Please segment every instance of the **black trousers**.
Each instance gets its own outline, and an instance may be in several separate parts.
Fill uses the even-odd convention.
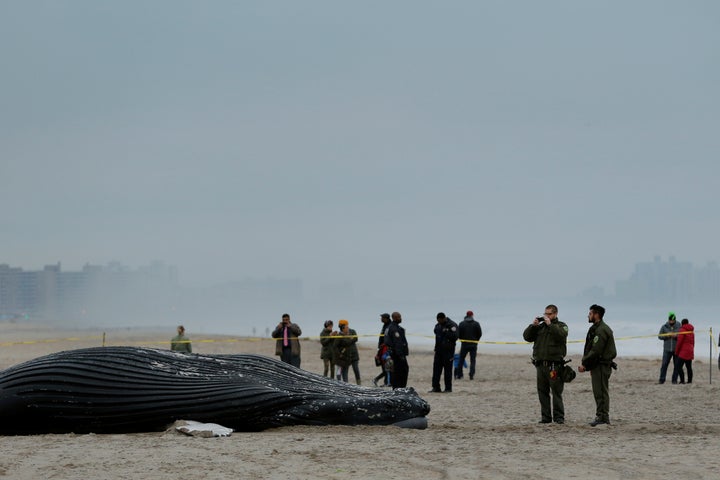
[[[298,368],[300,368],[301,359],[299,355],[292,355],[291,348],[283,348],[281,354],[280,358],[282,362],[290,364]]]
[[[443,350],[435,352],[433,365],[432,386],[432,390],[440,390],[440,379],[441,375],[444,375],[444,383],[446,391],[452,391],[452,370],[453,366],[454,350]]]
[[[393,389],[398,388],[403,388],[407,386],[408,375],[409,373],[409,368],[406,357],[402,356],[392,355],[393,365],[393,370],[391,374],[391,384]]]

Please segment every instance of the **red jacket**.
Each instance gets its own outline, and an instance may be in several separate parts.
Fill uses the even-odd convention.
[[[678,333],[675,353],[680,359],[687,360],[694,360],[694,345],[695,341],[693,324],[689,324],[682,325]],[[692,333],[682,333],[688,331]]]

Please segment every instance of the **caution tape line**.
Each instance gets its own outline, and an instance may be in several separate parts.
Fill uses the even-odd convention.
[[[67,341],[97,340],[102,340],[104,336],[87,336],[85,337],[75,337],[57,338],[51,339],[29,340],[25,340],[9,342],[4,342],[0,343],[0,347],[6,346],[19,345],[46,344],[51,343],[55,343]]]
[[[183,344],[188,343],[228,343],[274,341],[281,339],[271,337],[243,337],[239,338],[203,339],[173,341],[165,339],[123,342],[124,345],[130,344],[137,345],[153,345],[173,343]],[[64,342],[72,342],[92,340],[102,340],[103,345],[112,344],[111,340],[104,334],[94,336],[72,337],[32,340],[22,340],[0,343],[0,347],[19,345],[46,344]],[[317,340],[324,338],[379,338],[380,334],[362,335],[313,336],[297,337],[289,337],[290,340],[298,340],[302,341]],[[458,340],[463,343],[490,345],[527,345],[533,343],[524,341],[506,341]],[[614,338],[617,341],[652,338],[673,335],[671,334],[651,334],[649,335],[627,336]],[[409,334],[406,336],[434,340],[435,336]],[[585,343],[585,339],[579,340],[568,340],[567,343]],[[677,332],[678,336],[695,332]],[[708,333],[714,341],[712,327]],[[718,346],[713,342],[717,354]]]

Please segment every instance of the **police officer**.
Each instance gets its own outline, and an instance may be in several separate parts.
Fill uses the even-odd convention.
[[[393,312],[391,316],[392,320],[385,333],[385,343],[388,347],[393,366],[391,378],[391,385],[393,389],[406,387],[409,371],[408,363],[406,358],[409,354],[409,350],[404,328],[400,326],[402,319],[400,312]]]
[[[536,368],[537,391],[541,408],[541,419],[538,423],[554,423],[564,424],[564,405],[562,395],[564,388],[564,382],[561,374],[564,364],[564,358],[567,352],[567,344],[568,328],[566,324],[558,320],[558,307],[550,303],[546,308],[542,317],[536,317],[523,333],[524,341],[533,342],[533,362]],[[552,391],[552,410],[550,399]]]
[[[436,317],[437,323],[434,329],[435,339],[435,343],[432,382],[432,388],[429,392],[441,392],[440,385],[440,375],[444,374],[445,393],[452,393],[452,374],[453,360],[456,342],[458,338],[458,328],[456,323],[449,318],[441,311]]]
[[[593,427],[602,424],[610,424],[609,413],[610,398],[609,393],[609,380],[612,369],[616,367],[614,360],[617,355],[613,333],[611,329],[603,320],[605,309],[601,306],[594,304],[589,308],[588,322],[593,324],[588,331],[581,364],[578,368],[579,372],[590,371],[594,398],[596,403],[596,418],[589,424]]]

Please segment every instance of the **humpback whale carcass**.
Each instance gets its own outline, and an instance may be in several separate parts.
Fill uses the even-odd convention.
[[[412,389],[380,390],[343,383],[302,370],[268,357],[257,355],[190,355],[155,349],[135,347],[98,347],[54,353],[0,371],[0,434],[75,433],[111,433],[161,431],[174,421],[181,419],[217,423],[239,431],[259,431],[268,428],[295,425],[394,425],[425,429],[430,406]]]

